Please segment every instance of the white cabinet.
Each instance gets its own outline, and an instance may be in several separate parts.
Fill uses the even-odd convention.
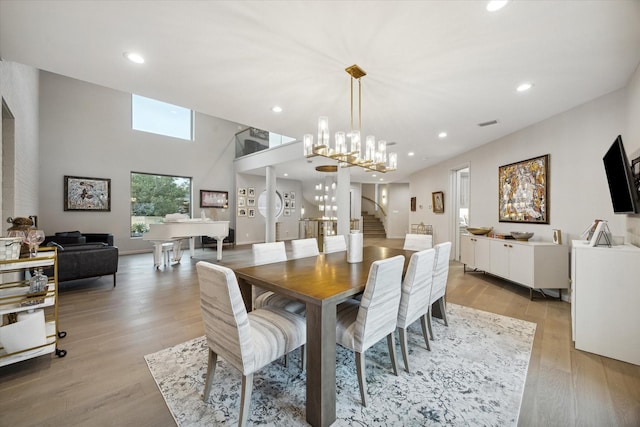
[[[582,350],[627,362],[640,365],[640,333],[638,329],[640,322],[640,248],[629,245],[621,245],[609,247],[589,247],[586,241],[572,241],[572,279],[573,283],[572,302],[572,317],[573,335],[576,349]]]
[[[535,247],[530,245],[516,244],[506,240],[499,241],[499,239],[490,241],[490,272],[495,275],[499,276],[529,287],[535,288],[534,276],[535,256]],[[569,256],[565,252],[565,257]],[[566,274],[568,275],[568,265]]]
[[[490,249],[489,248],[489,240],[472,235],[461,235],[461,254],[460,261],[467,267],[484,271],[488,270],[490,261],[489,256]]]
[[[567,246],[554,244],[550,242],[525,242],[470,235],[462,235],[461,240],[461,262],[467,266],[472,267],[534,289],[567,289],[569,285],[569,251]]]
[[[58,331],[58,308],[57,258],[55,248],[41,248],[37,257],[8,260],[0,260],[0,318],[4,323],[0,332],[0,366],[6,365],[31,358],[54,352],[61,357],[66,356],[66,351],[57,348],[58,339],[66,334]],[[25,277],[25,272],[31,272],[40,268],[52,268],[53,273],[49,277],[44,291],[36,295],[29,295],[29,284]]]

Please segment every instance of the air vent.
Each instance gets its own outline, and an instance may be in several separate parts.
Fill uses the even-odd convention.
[[[483,122],[478,124],[478,126],[483,127],[494,125],[498,123],[498,121],[496,120],[490,120],[492,121]]]

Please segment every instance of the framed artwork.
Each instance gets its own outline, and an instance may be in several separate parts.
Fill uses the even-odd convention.
[[[553,243],[560,245],[562,245],[562,237],[561,230],[557,229],[553,229]]]
[[[255,188],[251,187],[250,186],[247,190],[247,196],[250,197],[255,197]]]
[[[111,200],[111,179],[68,176],[64,176],[64,211],[111,211],[110,198]]]
[[[228,192],[224,191],[204,190],[200,190],[200,207],[205,208],[228,208]]]
[[[290,194],[290,199],[293,199],[291,200],[295,199],[295,191],[291,191]]]
[[[444,213],[444,194],[441,190],[437,192],[432,192],[432,200],[433,212],[436,213]]]
[[[238,210],[238,216],[241,217],[247,216],[247,209],[243,207],[239,207]]]
[[[416,210],[416,205],[417,201],[416,197],[411,197],[410,202],[410,210],[413,212],[417,211]]]
[[[247,206],[255,206],[256,203],[255,198],[248,198],[247,201]]]
[[[549,154],[498,167],[498,186],[499,222],[505,222],[534,223],[549,224],[548,186],[549,178]]]
[[[283,212],[283,215],[286,216],[290,216],[291,212],[290,209],[285,208]]]
[[[238,207],[244,207],[246,204],[246,198],[244,197],[238,197],[237,204]]]
[[[247,194],[247,189],[243,187],[239,187],[238,190],[238,196],[246,196]]]
[[[254,218],[255,216],[255,208],[249,208],[248,211],[248,217],[250,218]]]
[[[285,195],[284,205],[285,209],[286,209],[291,207],[291,201],[285,196],[289,193],[284,193]]]
[[[284,199],[286,200],[290,199],[290,193],[288,192],[284,192],[283,195]]]

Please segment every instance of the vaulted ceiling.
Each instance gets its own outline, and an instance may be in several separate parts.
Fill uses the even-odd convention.
[[[300,139],[306,133],[315,133],[318,116],[329,115],[331,131],[349,130],[349,77],[343,69],[356,63],[368,73],[362,80],[362,133],[395,143],[392,149],[398,152],[400,170],[384,175],[385,182],[405,182],[410,173],[496,139],[624,86],[640,61],[640,1],[512,1],[496,13],[486,11],[486,1],[99,1],[26,1],[0,0],[0,54],[1,58],[122,91],[132,92],[183,106],[214,116]],[[276,165],[278,173],[288,172],[292,179],[313,169],[301,156],[299,163]],[[142,66],[126,61],[123,52],[138,52],[147,60]],[[370,183],[377,179],[353,169],[352,180]],[[520,93],[515,88],[523,82],[533,82],[533,89]],[[494,120],[498,124],[482,127],[477,124]],[[284,110],[277,114],[270,110],[276,104]],[[437,137],[444,130],[446,138]]]

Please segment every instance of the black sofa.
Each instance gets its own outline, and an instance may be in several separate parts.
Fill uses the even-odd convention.
[[[78,231],[57,233],[52,236],[45,236],[44,245],[57,247],[58,261],[58,282],[102,276],[113,275],[113,286],[116,287],[116,275],[118,267],[118,248],[114,246],[114,239],[112,234],[106,233],[82,233]]]

